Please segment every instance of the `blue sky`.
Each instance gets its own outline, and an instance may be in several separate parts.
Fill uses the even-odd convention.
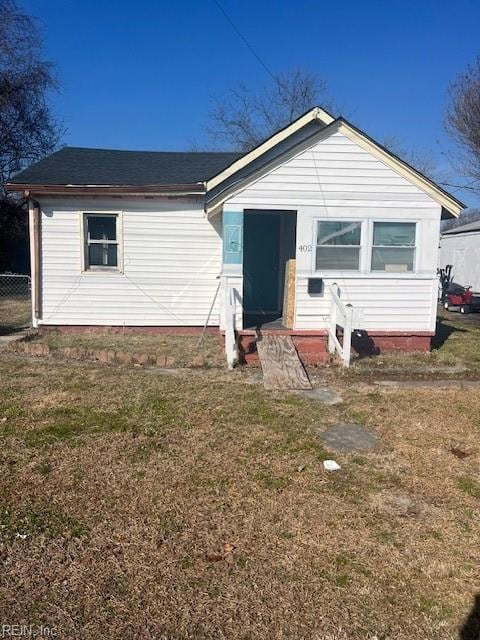
[[[68,130],[65,140],[68,145],[133,149],[179,150],[207,144],[206,127],[213,100],[241,82],[258,89],[268,82],[268,75],[225,19],[213,0],[22,0],[24,10],[38,18],[43,32],[46,56],[55,63],[62,92],[53,97],[54,108]],[[479,56],[480,1],[476,0],[344,0],[339,4],[307,0],[222,0],[222,6],[273,73],[299,68],[318,73],[327,82],[329,94],[345,116],[377,140],[395,137],[407,148],[431,156],[442,174],[448,170],[452,146],[443,126],[449,83]],[[466,192],[454,192],[472,206],[480,202]],[[454,173],[449,180],[460,180]]]

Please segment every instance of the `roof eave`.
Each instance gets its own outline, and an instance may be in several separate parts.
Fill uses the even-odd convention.
[[[436,183],[389,150],[371,138],[371,137],[341,116],[335,121],[339,123],[341,128],[355,138],[357,142],[362,142],[370,150],[375,149],[376,153],[389,165],[395,170],[407,177],[415,184],[430,196],[455,218],[459,216],[462,210],[466,208],[465,204],[450,194]]]
[[[207,181],[207,189],[211,190],[235,173],[269,150],[274,147],[310,122],[317,121],[325,126],[330,125],[336,119],[324,109],[320,107],[314,107],[301,116],[296,120],[274,134],[262,142],[256,147],[239,158]]]
[[[87,194],[98,195],[171,195],[200,195],[206,193],[206,187],[204,183],[177,184],[145,185],[86,185],[42,184],[12,183],[5,184],[5,190],[8,192],[29,192],[36,195],[46,194],[57,195],[83,195]]]
[[[441,234],[443,237],[448,236],[446,237],[462,235],[479,234],[480,232],[480,227],[477,228],[464,230],[462,227],[452,229],[450,229],[446,231]]]

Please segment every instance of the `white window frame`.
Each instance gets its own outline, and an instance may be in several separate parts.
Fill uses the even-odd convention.
[[[343,273],[355,275],[360,273],[364,273],[365,237],[365,231],[367,220],[362,218],[325,217],[317,217],[313,219],[312,272],[317,274],[320,273],[334,274],[339,273]],[[360,243],[358,247],[359,249],[359,268],[354,270],[332,269],[317,269],[316,264],[316,256],[318,236],[318,222],[335,222],[356,223],[360,223]],[[336,245],[340,248],[343,246],[348,247],[353,247],[357,245]]]
[[[369,241],[369,257],[368,272],[377,275],[381,274],[390,275],[415,275],[418,271],[418,248],[420,244],[420,230],[421,226],[418,220],[414,219],[384,218],[380,219],[372,218],[370,221],[370,227],[368,235]],[[415,224],[415,243],[413,247],[404,245],[403,248],[413,248],[414,252],[413,261],[413,271],[396,271],[376,270],[372,269],[373,251],[375,247],[374,243],[374,223],[410,224]],[[385,246],[386,249],[394,245]],[[402,248],[402,246],[397,246],[397,248]],[[376,245],[380,247],[384,245]]]
[[[123,211],[99,210],[89,209],[80,211],[81,248],[81,272],[85,274],[114,274],[123,273]],[[88,263],[88,248],[89,244],[87,234],[87,216],[111,217],[115,216],[116,220],[116,241],[107,241],[107,244],[116,244],[117,248],[117,266],[106,266],[96,265],[90,266]],[[91,242],[90,244],[102,244],[105,242],[101,240]]]

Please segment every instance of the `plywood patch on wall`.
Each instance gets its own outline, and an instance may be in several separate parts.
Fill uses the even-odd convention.
[[[283,326],[290,329],[294,329],[295,309],[295,291],[296,269],[296,259],[291,259],[286,262],[284,291],[283,308],[283,315],[282,322]]]

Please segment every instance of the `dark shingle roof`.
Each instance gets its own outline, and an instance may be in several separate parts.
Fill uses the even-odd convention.
[[[10,182],[15,184],[82,185],[130,185],[134,186],[147,185],[191,184],[204,181],[214,176],[244,154],[229,152],[175,152],[131,151],[69,147],[65,147],[24,170],[12,178]]]

